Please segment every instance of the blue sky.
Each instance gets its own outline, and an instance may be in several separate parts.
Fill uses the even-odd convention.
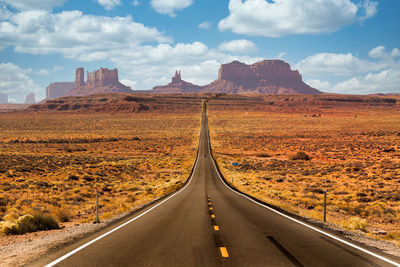
[[[312,86],[326,92],[357,94],[400,92],[400,47],[399,20],[400,1],[394,0],[267,0],[67,0],[0,0],[0,93],[8,94],[10,102],[22,102],[28,93],[34,92],[39,100],[45,98],[45,89],[50,82],[73,81],[76,67],[82,67],[90,71],[103,67],[119,69],[120,80],[134,89],[150,89],[155,86],[168,83],[176,69],[181,69],[183,79],[201,85],[209,83],[216,79],[220,64],[238,60],[249,64],[265,59],[283,59],[291,64],[292,69],[298,69],[303,76],[303,80]]]

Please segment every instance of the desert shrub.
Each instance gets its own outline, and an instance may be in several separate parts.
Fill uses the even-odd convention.
[[[256,155],[256,156],[261,157],[271,157],[273,156],[267,153],[259,153],[257,154]]]
[[[307,161],[311,159],[309,155],[302,151],[299,151],[295,154],[290,156],[289,159],[292,160],[305,160]]]
[[[69,222],[71,219],[72,215],[69,209],[64,207],[62,208],[60,208],[55,211],[55,215],[60,222]]]
[[[66,179],[69,181],[75,181],[79,180],[79,177],[75,175],[68,175],[70,176]]]
[[[17,213],[12,212],[4,216],[4,220],[7,221],[13,222],[17,220],[19,216],[18,215]]]
[[[51,215],[47,214],[37,214],[33,215],[29,214],[25,214],[27,215],[20,216],[15,222],[7,221],[0,222],[0,230],[3,234],[7,235],[12,234],[23,234],[31,232],[39,231],[44,230],[58,229],[60,228],[57,222]]]
[[[366,231],[367,223],[366,219],[362,219],[358,217],[354,217],[350,219],[348,226],[349,229],[354,230],[360,230],[365,232]]]

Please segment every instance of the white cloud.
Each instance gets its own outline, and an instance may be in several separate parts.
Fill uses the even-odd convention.
[[[365,76],[353,77],[343,82],[337,84],[331,88],[330,92],[341,93],[369,94],[378,93],[400,93],[400,70],[385,70],[378,73],[369,73]]]
[[[325,53],[317,53],[319,54],[312,55],[304,59],[295,65],[295,69],[299,69],[300,73],[305,74],[312,76],[324,75],[337,76],[347,76],[365,73],[369,71],[379,71],[388,66],[387,62],[379,62],[379,63],[362,60],[355,56],[350,53],[345,54]]]
[[[101,5],[107,10],[111,10],[115,7],[121,5],[121,1],[119,0],[97,0],[97,2]]]
[[[156,29],[147,27],[142,24],[134,22],[131,16],[123,17],[112,17],[85,15],[78,11],[65,11],[57,14],[53,14],[45,11],[23,11],[12,15],[12,17],[6,20],[0,21],[0,47],[14,46],[15,51],[20,52],[34,54],[46,54],[55,53],[62,54],[67,58],[79,59],[83,61],[100,60],[107,58],[110,50],[132,47],[143,43],[152,42],[169,42],[172,40]]]
[[[180,10],[188,7],[193,4],[193,0],[151,0],[150,4],[155,11],[159,13],[168,15],[172,17],[176,16],[175,12],[176,10]]]
[[[50,75],[50,71],[46,69],[41,69],[35,73],[38,75],[44,75],[45,76]]]
[[[35,72],[34,74],[39,75],[47,76],[54,72],[57,72],[63,70],[63,67],[58,65],[55,65],[51,70],[45,69],[40,69],[40,70]]]
[[[56,65],[54,66],[53,67],[52,72],[57,72],[62,70],[65,68],[62,66]]]
[[[132,3],[133,6],[139,6],[140,4],[141,3],[137,0],[134,0]]]
[[[282,52],[280,53],[279,53],[277,57],[278,59],[282,59],[283,60],[285,55],[288,54],[286,52]]]
[[[400,92],[400,52],[398,48],[394,48],[389,53],[384,46],[379,46],[372,49],[368,53],[370,60],[366,59],[362,60],[350,53],[346,54],[322,53],[316,54],[308,57],[295,65],[300,71],[300,73],[304,74],[311,78],[307,80],[307,84],[323,91],[337,93],[369,94],[374,93],[379,93]],[[335,83],[320,80],[320,76],[330,77],[337,76],[345,79]]]
[[[125,85],[131,87],[132,89],[136,87],[137,82],[136,81],[132,81],[128,79],[121,79],[120,82]]]
[[[364,16],[360,17],[361,20],[364,20],[374,16],[377,12],[377,9],[378,3],[370,0],[364,0],[366,1],[361,2],[360,7],[361,5],[363,12],[364,10]]]
[[[306,83],[306,84],[312,87],[322,91],[328,92],[332,87],[331,83],[327,81],[321,81],[317,79],[311,79],[304,82]]]
[[[50,10],[54,7],[58,6],[62,6],[66,0],[0,0],[0,3],[4,3],[7,4],[12,7],[19,10]]]
[[[7,19],[0,20],[0,47],[13,47],[15,51],[32,54],[60,54],[67,58],[87,62],[98,60],[107,60],[112,62],[120,71],[121,76],[127,80],[136,82],[135,89],[149,89],[163,82],[169,82],[175,70],[181,69],[185,78],[190,82],[201,84],[207,84],[217,78],[217,74],[220,64],[238,60],[247,63],[254,63],[262,58],[253,58],[231,52],[227,53],[214,48],[210,48],[201,42],[169,44],[172,40],[156,29],[147,27],[142,24],[134,22],[132,17],[112,17],[85,15],[78,11],[65,11],[61,13],[54,14],[44,11],[26,11],[13,14]],[[43,75],[46,71],[40,71]],[[54,71],[58,68],[49,71]]]
[[[43,97],[43,92],[41,92],[39,87],[34,81],[29,78],[27,74],[31,73],[31,70],[22,68],[12,63],[0,63],[0,92],[5,94],[9,97],[10,101],[12,100],[23,103],[24,99],[27,94],[32,92],[36,94],[36,96]]]
[[[229,16],[223,19],[219,23],[219,30],[230,30],[235,33],[253,36],[278,37],[286,35],[299,34],[314,34],[334,32],[346,25],[352,24],[358,21],[362,21],[376,14],[377,3],[369,0],[364,1],[358,5],[349,0],[310,0],[306,1],[286,0],[277,0],[273,1],[259,0],[230,0],[229,5]],[[364,15],[359,16],[360,12]]]
[[[198,27],[200,29],[205,29],[207,30],[211,28],[211,22],[207,21],[200,23]]]
[[[369,56],[376,59],[393,59],[400,56],[400,52],[398,48],[394,48],[390,53],[387,52],[386,47],[382,46],[377,46],[379,47],[374,48],[369,51]]]
[[[234,40],[226,42],[221,43],[218,48],[220,49],[218,50],[225,51],[239,53],[248,53],[257,51],[257,46],[251,41],[243,39],[239,39],[241,40]]]

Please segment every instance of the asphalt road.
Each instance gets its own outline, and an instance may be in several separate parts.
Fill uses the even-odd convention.
[[[223,183],[218,174],[210,153],[206,112],[203,112],[203,120],[197,161],[191,178],[185,187],[177,193],[150,206],[120,223],[103,231],[53,253],[33,265],[43,266],[47,264],[61,266],[394,266],[386,261],[369,254],[283,216],[234,192]]]

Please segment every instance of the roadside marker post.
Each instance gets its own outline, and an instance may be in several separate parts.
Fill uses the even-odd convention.
[[[325,189],[324,194],[324,222],[326,222],[326,213],[327,199],[327,189]]]
[[[239,166],[239,163],[238,162],[234,162],[233,161],[232,166],[237,167]],[[232,178],[232,185],[234,182],[234,178]]]
[[[99,215],[98,211],[99,209],[98,200],[99,194],[97,189],[96,192],[96,223],[99,223]]]

